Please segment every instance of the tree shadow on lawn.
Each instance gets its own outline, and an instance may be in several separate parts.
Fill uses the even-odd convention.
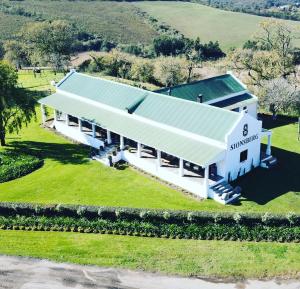
[[[286,116],[279,115],[276,120],[273,120],[271,115],[263,114],[259,114],[258,119],[261,120],[262,120],[262,124],[263,128],[267,129],[271,129],[279,127],[288,125],[294,123],[298,122],[297,118],[294,118]]]
[[[60,163],[65,164],[83,164],[89,162],[89,155],[90,149],[86,146],[78,144],[66,143],[62,144],[58,143],[53,143],[30,141],[26,141],[18,142],[12,141],[7,148],[11,149],[19,153],[25,153],[36,156],[42,159],[51,159]]]
[[[273,200],[291,191],[300,196],[300,154],[288,151],[273,147],[272,150],[272,155],[278,159],[278,163],[273,169],[268,169],[258,168],[234,182],[235,185],[239,185],[242,189],[242,197],[246,199],[242,201],[252,201],[260,205],[264,205]]]

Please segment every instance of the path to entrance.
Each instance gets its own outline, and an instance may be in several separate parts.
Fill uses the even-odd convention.
[[[116,289],[217,289],[221,288],[228,289],[300,289],[300,281],[294,280],[285,281],[271,280],[267,281],[247,280],[234,283],[190,278],[183,278],[171,276],[164,276],[159,274],[155,274],[108,268],[104,268],[93,266],[84,266],[69,264],[51,262],[51,261],[28,258],[0,256],[0,288],[19,289]]]

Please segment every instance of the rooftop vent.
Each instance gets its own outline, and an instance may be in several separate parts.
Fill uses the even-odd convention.
[[[203,103],[203,95],[201,94],[200,93],[197,97],[197,102],[199,103]]]

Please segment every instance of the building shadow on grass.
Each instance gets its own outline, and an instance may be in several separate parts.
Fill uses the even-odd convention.
[[[260,205],[264,205],[273,200],[287,193],[292,191],[300,196],[300,154],[276,148],[272,148],[272,153],[278,160],[277,166],[271,169],[258,168],[233,183],[242,187],[242,193],[243,201],[252,201]]]
[[[283,116],[279,115],[276,120],[273,120],[272,116],[271,115],[263,114],[259,114],[258,118],[260,119],[258,120],[262,120],[263,124],[263,128],[267,129],[271,129],[279,127],[288,125],[294,123],[298,122],[297,118],[287,117],[289,116]]]
[[[83,164],[89,162],[89,154],[90,150],[89,147],[82,145],[69,143],[69,144],[52,143],[31,141],[25,141],[19,142],[10,142],[8,148],[20,153],[25,153],[36,156],[42,159],[50,159],[58,162],[64,164]]]

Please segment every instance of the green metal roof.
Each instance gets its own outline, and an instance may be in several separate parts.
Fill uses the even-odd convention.
[[[155,92],[168,95],[169,94],[172,96],[183,99],[193,101],[197,101],[197,97],[202,93],[203,101],[201,102],[207,102],[227,95],[241,92],[245,90],[245,89],[233,76],[229,74],[218,76],[207,79],[202,80],[180,85],[174,86],[170,88],[165,88],[155,91]]]
[[[40,100],[39,102],[63,112],[83,119],[95,123],[100,126],[121,135],[150,146],[162,151],[184,159],[202,166],[209,165],[215,159],[224,154],[225,148],[206,143],[194,138],[189,137],[158,126],[152,123],[138,119],[131,114],[120,111],[106,109],[100,106],[96,106],[60,93],[56,93]]]
[[[58,85],[58,88],[64,91],[84,97],[119,109],[126,110],[126,108],[132,105],[132,103],[138,102],[142,98],[143,98],[147,91],[131,86],[126,85],[118,83],[111,81],[89,76],[79,73],[70,73],[70,75]]]
[[[153,120],[157,122],[181,129],[185,131],[189,132],[222,142],[225,142],[226,135],[231,129],[240,117],[239,113],[221,109],[217,109],[212,106],[204,104],[200,104],[171,97],[154,94],[149,94],[142,103],[138,106],[134,112],[134,114]]]
[[[70,74],[58,86],[59,89],[106,105],[144,117],[148,119],[192,133],[210,138],[224,143],[226,135],[234,125],[239,118],[239,114],[229,111],[204,104],[195,103],[156,93],[127,85],[105,80],[75,72]]]
[[[211,104],[213,106],[219,107],[222,108],[226,108],[230,109],[233,108],[238,107],[252,103],[256,101],[256,98],[250,94],[249,93],[246,93],[227,99]]]

